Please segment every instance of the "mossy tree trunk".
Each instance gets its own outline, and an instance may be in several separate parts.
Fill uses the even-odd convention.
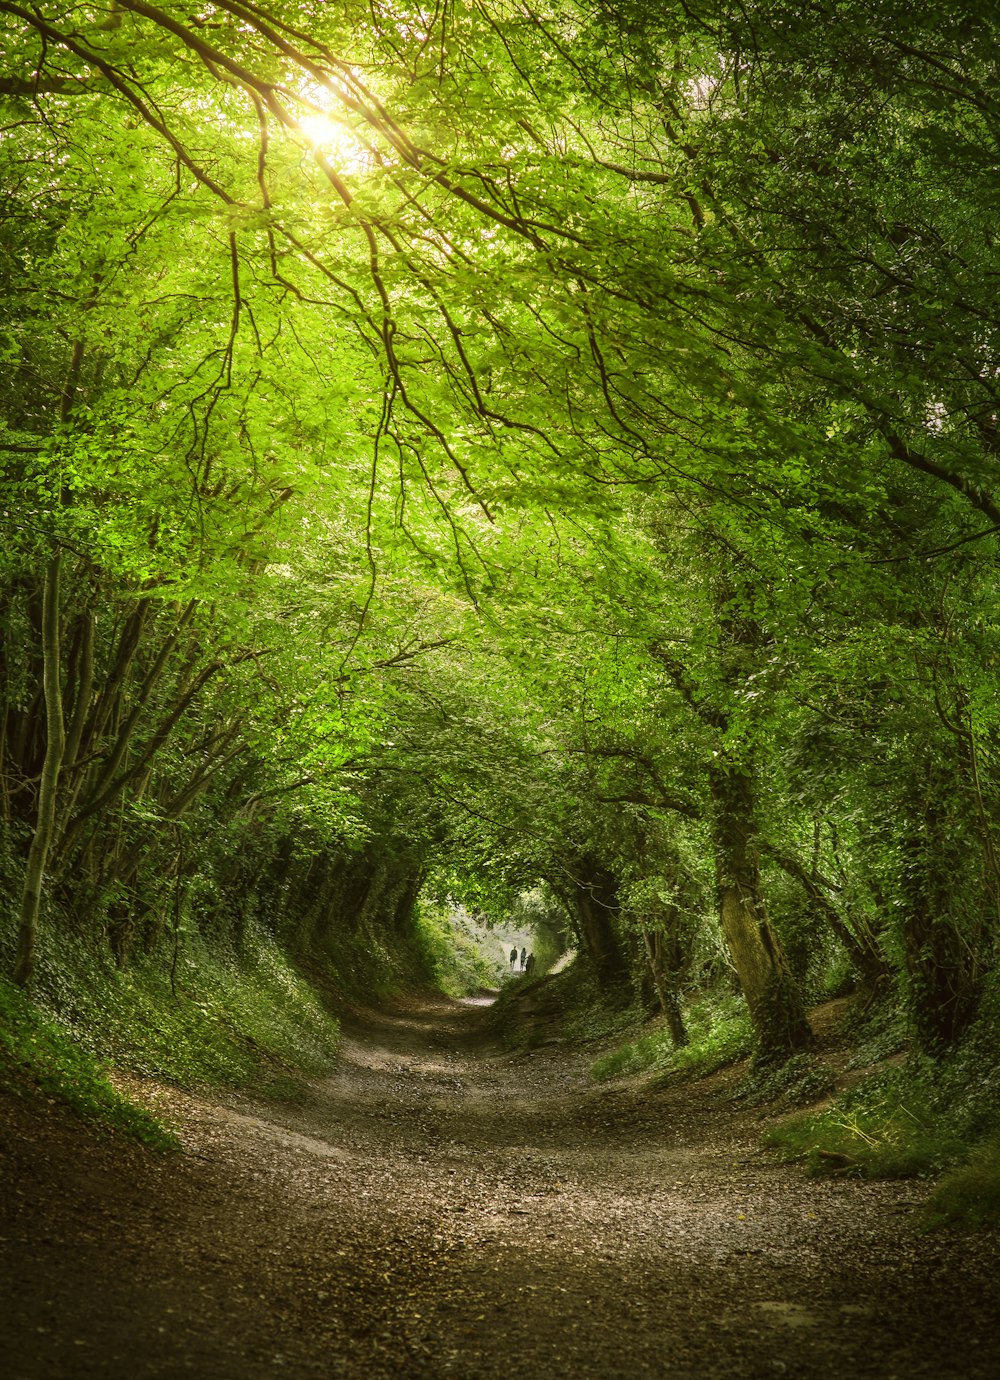
[[[909,1009],[918,1041],[923,1049],[934,1054],[958,1041],[975,1015],[984,964],[981,948],[979,906],[986,910],[985,898],[978,899],[971,879],[963,881],[973,852],[957,824],[962,812],[948,808],[955,795],[955,783],[943,773],[931,771],[913,792],[903,843],[901,934]]]
[[[706,678],[712,690],[708,693],[670,649],[656,644],[651,650],[693,712],[712,731],[716,745],[707,769],[711,824],[721,927],[754,1028],[759,1060],[778,1061],[807,1046],[812,1038],[801,994],[767,914],[760,873],[757,817],[756,756],[763,735],[744,691],[750,676],[760,673],[768,642],[754,614],[753,574],[735,562],[726,542],[711,540],[706,551],[715,568],[711,591],[718,636],[714,651],[716,661]]]
[[[715,767],[710,773],[720,921],[755,1031],[759,1060],[779,1061],[810,1044],[811,1034],[800,993],[768,917],[761,884],[756,840],[755,784],[751,772],[743,766]]]
[[[38,923],[47,864],[56,824],[56,805],[59,777],[64,755],[65,737],[60,670],[61,657],[60,637],[61,553],[57,550],[48,563],[44,585],[42,626],[43,686],[46,717],[46,746],[39,784],[37,818],[29,850],[19,913],[14,979],[19,986],[27,986],[34,970]]]
[[[648,968],[660,1008],[666,1020],[674,1046],[680,1048],[688,1044],[689,1040],[677,991],[677,976],[679,964],[666,956],[664,948],[677,949],[672,934],[667,945],[664,941],[668,937],[658,930],[652,932],[640,918],[639,926],[648,964]]]
[[[575,916],[582,946],[602,989],[609,989],[628,981],[629,967],[614,926],[620,907],[617,882],[611,871],[591,857],[576,858],[570,866],[570,883],[560,888]]]

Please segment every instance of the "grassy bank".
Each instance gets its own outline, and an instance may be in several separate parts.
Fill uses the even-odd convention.
[[[102,1062],[77,1042],[66,1028],[54,1019],[45,1016],[22,992],[7,981],[0,979],[0,1087],[18,1096],[41,1096],[67,1107],[83,1121],[112,1129],[137,1139],[155,1150],[177,1149],[178,1141],[168,1128],[112,1087]]]
[[[326,999],[267,935],[257,933],[245,936],[238,951],[191,936],[181,953],[159,950],[120,970],[107,954],[65,939],[43,953],[28,996],[4,982],[0,1018],[0,1043],[5,1067],[3,1080],[23,1093],[35,1090],[66,1105],[84,1120],[107,1124],[156,1144],[147,1115],[113,1092],[106,1071],[114,1069],[188,1088],[223,1087],[252,1090],[262,1096],[295,1097],[306,1080],[330,1069],[338,1049],[339,1027]]]
[[[937,1181],[919,1216],[924,1226],[1000,1227],[1000,1062],[994,1053],[986,1059],[974,1036],[967,1044],[938,1061],[911,1054],[904,1062],[877,1069],[823,1106],[775,1126],[765,1135],[765,1143],[788,1159],[801,1163],[807,1172],[816,1175],[853,1175],[869,1178],[913,1178]]]
[[[812,1049],[775,1068],[755,1069],[751,1063],[725,1096],[769,1108],[776,1120],[763,1137],[766,1146],[811,1174],[924,1179],[935,1184],[917,1217],[923,1227],[1000,1228],[1000,1051],[996,1046],[1000,999],[995,989],[985,996],[976,1022],[961,1045],[934,1058],[908,1050],[908,1034],[901,1011],[888,1002],[847,1019],[841,1029]],[[648,1023],[594,1061],[591,1072],[597,1080],[646,1074],[650,1087],[679,1077],[701,1077],[752,1055],[752,1031],[740,998],[718,993],[690,1002],[683,1013],[690,1043],[677,1049],[662,1023]]]
[[[509,1048],[531,1048],[555,1038],[577,1044],[587,1044],[623,1038],[641,1028],[642,1014],[634,1005],[632,993],[626,988],[603,990],[598,986],[588,966],[579,962],[572,962],[560,971],[538,977],[517,976],[503,987],[491,1013],[491,1024],[498,1038]]]
[[[744,1003],[738,998],[728,994],[692,1002],[684,1012],[684,1022],[688,1037],[688,1044],[677,1047],[665,1026],[659,1025],[596,1059],[592,1067],[592,1075],[600,1081],[631,1074],[648,1073],[662,1079],[678,1076],[702,1076],[748,1055],[752,1047],[752,1032]]]

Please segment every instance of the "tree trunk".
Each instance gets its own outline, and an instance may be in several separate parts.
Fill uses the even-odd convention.
[[[193,681],[188,680],[184,692],[157,726],[149,740],[143,745],[135,762],[121,770],[117,776],[109,780],[103,774],[107,784],[84,804],[68,824],[60,845],[64,856],[68,856],[71,848],[76,843],[87,820],[101,811],[118,796],[124,787],[141,775],[150,761],[166,742],[174,728],[203,687],[222,667],[221,661],[214,661],[200,671]]]
[[[67,676],[73,695],[72,702],[67,706],[70,716],[64,752],[67,772],[73,767],[79,753],[85,724],[89,713],[94,687],[95,672],[94,667],[95,618],[92,609],[81,614],[77,624],[71,665],[68,669]]]
[[[645,923],[640,918],[639,925],[644,945],[650,972],[662,1013],[666,1019],[675,1048],[681,1048],[689,1043],[680,1004],[673,986],[664,983],[661,943],[654,941]]]
[[[910,1011],[919,1044],[925,1050],[935,1054],[957,1042],[975,1015],[981,978],[976,953],[961,927],[962,917],[954,898],[964,859],[956,849],[951,823],[945,810],[931,801],[936,787],[943,799],[950,783],[929,773],[928,798],[919,804],[919,818],[911,820],[909,835],[903,838],[906,862],[902,872],[903,911],[902,928]]]
[[[619,905],[616,879],[608,870],[592,859],[580,859],[571,865],[572,885],[570,898],[578,921],[582,943],[602,989],[608,989],[628,980],[628,966],[613,926],[613,919],[618,915]]]
[[[727,770],[717,766],[710,774],[721,923],[755,1031],[760,1061],[779,1061],[808,1045],[812,1038],[802,999],[768,918],[761,887],[755,842],[755,792],[753,779],[748,770],[734,765]]]
[[[37,820],[29,851],[19,917],[14,981],[22,987],[27,985],[33,973],[37,938],[37,927],[47,861],[55,827],[58,780],[64,754],[65,736],[60,678],[60,603],[61,553],[57,551],[49,561],[44,585],[42,625],[43,681],[47,735],[39,789]]]
[[[818,878],[809,872],[795,856],[769,845],[761,845],[781,870],[801,884],[814,907],[843,947],[851,964],[865,984],[871,986],[888,976],[892,969],[873,940],[864,935],[860,936],[855,933],[826,895]]]

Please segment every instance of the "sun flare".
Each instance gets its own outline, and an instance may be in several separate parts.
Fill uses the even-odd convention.
[[[328,91],[309,92],[309,109],[298,116],[297,122],[299,130],[314,152],[322,155],[342,170],[361,172],[371,166],[371,152],[357,137],[348,124],[331,110],[322,108],[329,105],[331,98]]]

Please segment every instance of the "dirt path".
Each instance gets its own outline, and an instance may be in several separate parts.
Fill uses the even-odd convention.
[[[197,1376],[198,1380],[426,1377],[840,1377],[993,1377],[1000,1373],[1000,1295],[994,1238],[920,1237],[908,1225],[908,1208],[922,1193],[914,1186],[809,1181],[760,1154],[754,1117],[720,1101],[720,1085],[684,1086],[650,1096],[632,1085],[595,1086],[586,1079],[588,1057],[552,1047],[515,1057],[483,1044],[481,1010],[444,1001],[414,1004],[351,1029],[337,1073],[301,1108],[228,1107],[146,1086],[144,1096],[180,1125],[186,1154],[164,1159],[85,1137],[54,1112],[42,1119],[14,1100],[0,1103],[4,1200],[0,1370],[8,1380]]]

